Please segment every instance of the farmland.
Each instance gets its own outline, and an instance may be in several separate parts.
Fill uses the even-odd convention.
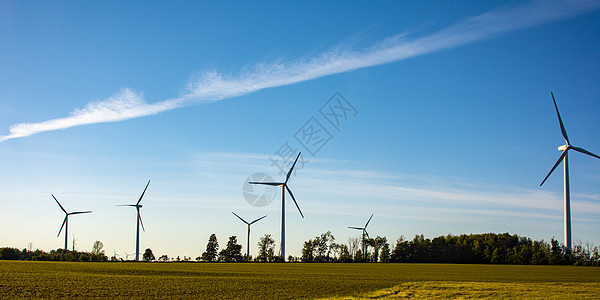
[[[241,263],[234,264],[220,263],[103,263],[0,261],[0,295],[8,298],[21,297],[144,297],[245,298],[303,298],[406,297],[426,298],[439,297],[500,297],[593,298],[600,294],[600,268],[564,266],[458,265],[454,264],[318,264],[296,263],[275,264]]]

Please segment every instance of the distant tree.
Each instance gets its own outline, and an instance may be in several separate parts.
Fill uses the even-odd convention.
[[[549,260],[550,264],[555,265],[560,265],[564,264],[563,250],[558,241],[553,238],[551,240],[550,258]]]
[[[206,248],[206,250],[202,255],[202,260],[206,262],[214,262],[217,260],[218,252],[218,247],[219,247],[217,239],[216,234],[213,233],[209,238]]]
[[[373,252],[373,261],[376,262],[379,260],[380,249],[386,245],[390,246],[389,245],[387,242],[387,238],[386,237],[382,237],[378,236],[372,240],[372,245],[374,249]]]
[[[392,262],[406,262],[408,261],[407,256],[408,243],[405,239],[402,235],[397,239],[395,246],[391,253],[390,260]]]
[[[84,257],[90,261],[107,261],[108,259],[109,258],[105,256],[105,251],[101,249],[103,249],[103,243],[99,241],[94,241],[93,246],[88,259],[85,254]]]
[[[270,262],[274,262],[276,259],[276,255],[274,253],[274,248],[269,248],[267,252],[267,261]]]
[[[165,254],[161,256],[160,256],[158,260],[164,262],[168,262],[169,260],[168,256]]]
[[[364,261],[364,257],[361,249],[359,249],[355,251],[354,261],[356,262],[360,262]]]
[[[231,236],[227,244],[225,249],[221,250],[218,257],[219,257],[219,261],[228,262],[239,262],[243,261],[243,257],[241,254],[241,250],[242,246],[238,244],[237,243],[237,237],[235,236]]]
[[[335,240],[334,236],[331,233],[331,231],[327,231],[329,232],[324,233],[317,237],[316,236],[314,240],[316,251],[317,251],[315,259],[322,262],[327,261],[330,254],[330,243],[333,243]]]
[[[305,242],[303,247],[301,261],[306,262],[324,262],[333,261],[332,255],[336,253],[339,247],[335,242],[335,238],[329,231]]]
[[[381,262],[389,262],[390,260],[390,252],[389,243],[386,242],[382,247],[381,250],[379,258]]]
[[[351,262],[352,260],[352,256],[349,251],[348,246],[343,244],[339,244],[339,254],[338,261],[341,262]]]
[[[102,251],[103,245],[103,243],[99,241],[95,241],[93,244],[93,246],[91,252],[92,255],[102,255],[106,252],[103,250]]]
[[[305,241],[304,244],[302,251],[301,261],[304,262],[314,262],[314,245],[313,240],[308,240],[310,241]]]
[[[257,257],[256,256],[256,260],[261,262],[272,261],[274,260],[274,254],[275,240],[271,238],[271,234],[265,234],[265,236],[261,238],[259,242],[258,243],[259,249],[259,253]]]
[[[355,257],[356,253],[356,252],[359,248],[360,242],[361,242],[361,238],[359,237],[355,237],[353,238],[349,238],[348,241],[348,247],[349,253],[351,257]]]
[[[327,256],[327,260],[330,261],[337,261],[339,257],[338,255],[340,252],[341,248],[341,244],[338,244],[334,242],[331,242],[329,246],[329,248]]]
[[[374,257],[375,259],[376,254],[372,255],[371,254],[369,249],[369,247],[374,248],[375,248],[375,239],[373,238],[366,238],[364,241],[364,242],[366,246],[364,246],[365,251],[363,254],[362,261],[367,262],[367,261],[371,261]]]
[[[543,242],[534,241],[531,248],[532,252],[532,256],[531,263],[535,265],[545,265],[549,263],[548,255],[549,249],[546,244],[542,241]]]
[[[142,257],[144,261],[154,261],[155,259],[155,257],[151,249],[149,248],[147,248],[144,253]]]

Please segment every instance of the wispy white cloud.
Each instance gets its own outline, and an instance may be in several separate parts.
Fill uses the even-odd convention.
[[[129,89],[123,89],[116,94],[102,101],[88,103],[84,108],[74,110],[69,116],[37,123],[23,123],[12,125],[8,136],[0,137],[0,141],[4,141],[9,139],[29,136],[38,133],[47,131],[64,129],[76,126],[89,124],[120,121],[138,117],[151,115],[179,107],[182,101],[176,100],[168,100],[152,104],[146,103],[141,95]]]
[[[0,142],[13,138],[24,137],[46,131],[57,130],[88,124],[119,121],[151,115],[181,107],[222,100],[247,94],[264,89],[293,84],[326,76],[393,62],[450,48],[493,37],[503,33],[571,17],[595,10],[600,6],[600,0],[585,0],[581,1],[532,1],[513,7],[497,9],[465,20],[429,35],[413,38],[402,35],[393,36],[364,49],[358,50],[342,47],[331,50],[315,57],[289,63],[258,64],[250,71],[235,75],[222,74],[214,71],[200,73],[189,81],[186,89],[180,97],[149,104],[145,102],[141,95],[125,88],[108,99],[88,104],[82,109],[75,110],[67,117],[36,123],[23,123],[12,125],[8,135],[0,137]]]

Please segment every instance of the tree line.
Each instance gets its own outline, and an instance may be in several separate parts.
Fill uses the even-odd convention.
[[[553,238],[549,243],[542,241],[533,241],[528,238],[507,233],[497,234],[493,233],[453,235],[439,236],[432,239],[426,238],[422,235],[417,235],[411,240],[401,237],[391,246],[386,237],[365,238],[367,252],[362,254],[362,240],[358,238],[350,238],[347,244],[337,244],[330,231],[307,241],[304,244],[300,261],[305,262],[375,262],[408,263],[450,263],[473,264],[503,264],[526,265],[565,265],[600,266],[600,249],[589,244],[575,243],[574,249],[569,250]]]
[[[336,243],[335,237],[329,231],[304,242],[300,257],[289,256],[287,260],[291,262],[373,262],[396,263],[440,263],[485,264],[544,265],[559,265],[600,266],[600,250],[597,246],[576,242],[573,249],[568,249],[554,239],[549,242],[532,240],[515,234],[503,233],[468,234],[439,236],[432,239],[426,238],[422,235],[416,235],[411,241],[401,236],[392,246],[385,237],[365,238],[351,238],[345,243]],[[258,242],[259,251],[256,257],[248,257],[241,252],[242,246],[238,244],[236,235],[229,237],[226,247],[220,250],[216,234],[212,233],[209,238],[205,250],[196,260],[200,262],[283,262],[283,258],[275,253],[275,241],[270,234],[265,234]],[[40,250],[33,251],[25,249],[21,251],[15,248],[0,248],[0,259],[21,260],[70,261],[109,261],[104,253],[101,242],[96,241],[91,252],[81,252],[58,249],[47,253]],[[145,261],[155,261],[152,250],[148,248],[142,256]],[[166,254],[157,259],[162,262],[181,261],[178,256],[176,260],[170,260]],[[110,261],[119,261],[114,255]],[[191,261],[191,258],[184,257],[183,261]]]
[[[63,249],[58,249],[47,252],[40,250],[33,250],[25,248],[21,250],[17,249],[18,248],[4,247],[0,248],[0,260],[23,260],[46,261],[77,261],[81,262],[100,261],[108,261],[108,257],[105,255],[105,251],[103,249],[102,251],[103,245],[100,241],[95,241],[91,252],[70,251]]]
[[[288,256],[288,261],[295,262],[373,262],[396,263],[440,263],[485,264],[542,265],[559,265],[600,266],[600,249],[589,244],[575,243],[574,249],[568,249],[553,238],[550,242],[538,241],[533,241],[529,238],[507,233],[497,234],[493,233],[452,235],[440,236],[430,239],[426,238],[422,235],[417,235],[411,240],[401,237],[391,246],[386,237],[364,238],[350,238],[347,243],[336,243],[333,234],[329,231],[304,242],[301,257]],[[246,261],[269,262],[280,262],[284,260],[274,252],[275,242],[269,233],[263,236],[258,243],[259,253],[256,258],[241,256],[241,245],[237,244],[237,238],[233,236],[229,238],[226,248],[219,252],[216,234],[211,234],[204,253],[195,259],[199,261],[210,262],[237,262]]]

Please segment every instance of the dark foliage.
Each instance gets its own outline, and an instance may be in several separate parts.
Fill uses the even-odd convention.
[[[241,250],[242,246],[237,243],[237,236],[230,236],[226,248],[220,251],[218,257],[219,261],[224,262],[237,262],[248,261],[241,254]]]
[[[553,239],[549,244],[543,241],[532,241],[528,238],[518,236],[518,235],[486,233],[454,236],[453,235],[441,236],[431,239],[426,239],[422,236],[417,236],[411,241],[401,239],[397,241],[395,246],[390,255],[389,261],[394,262],[421,263],[465,263],[490,264],[545,265],[549,264],[556,265],[573,265],[600,266],[600,257],[598,247],[591,248],[590,246],[585,247],[578,245],[574,247],[574,251],[566,249]]]
[[[0,248],[0,260],[24,260],[47,261],[108,261],[108,257],[103,254],[94,254],[87,252],[70,251],[62,249],[52,250],[48,253],[40,250],[30,251],[24,249],[21,251],[15,248],[10,248],[6,247],[4,248]]]
[[[207,262],[215,262],[217,261],[218,253],[218,249],[219,247],[217,239],[216,234],[213,233],[209,238],[206,248],[206,250],[202,255],[201,257],[200,257],[202,261]]]

